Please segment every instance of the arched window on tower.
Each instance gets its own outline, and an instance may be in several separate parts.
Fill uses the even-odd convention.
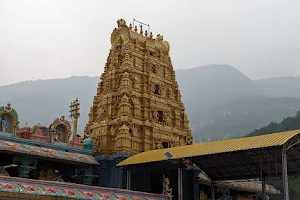
[[[156,65],[153,64],[152,63],[151,68],[152,73],[156,74],[157,73],[157,69]]]
[[[165,148],[169,148],[169,143],[167,142],[162,142],[162,147]]]
[[[163,115],[164,115],[163,111],[158,111],[158,120],[159,122],[163,122]]]
[[[159,85],[155,85],[154,88],[154,94],[159,95],[160,93],[160,89]]]

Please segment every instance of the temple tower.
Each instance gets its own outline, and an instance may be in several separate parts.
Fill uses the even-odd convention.
[[[125,20],[121,19],[117,21],[119,27],[114,29],[111,35],[111,47],[107,61],[97,89],[97,93],[94,98],[92,107],[90,108],[89,119],[85,130],[88,135],[93,138],[96,145],[95,155],[110,155],[120,152],[125,152],[131,154],[135,154],[145,151],[182,145],[191,144],[193,140],[184,106],[181,100],[181,95],[175,78],[175,74],[169,54],[170,48],[168,42],[163,40],[163,37],[158,34],[154,39],[152,34],[142,30],[142,26],[138,32],[137,27],[127,26]]]

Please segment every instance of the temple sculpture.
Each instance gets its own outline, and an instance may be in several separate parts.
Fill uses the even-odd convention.
[[[9,103],[5,106],[1,106],[0,109],[0,132],[6,133],[14,135],[16,134],[16,128],[19,123],[18,117],[18,113],[12,108],[10,103]]]
[[[183,145],[192,144],[193,140],[184,106],[181,100],[181,95],[175,78],[175,74],[169,54],[170,48],[169,43],[163,40],[163,36],[159,34],[154,39],[152,33],[144,32],[142,26],[138,33],[137,27],[127,26],[125,20],[121,19],[118,22],[118,28],[114,29],[111,35],[111,48],[97,89],[97,93],[90,109],[89,118],[85,131],[92,138],[94,138],[96,144],[95,155],[110,155],[119,152],[125,152],[133,154],[160,148],[165,148]]]
[[[171,200],[173,196],[172,194],[172,190],[169,178],[164,176],[163,174],[163,194],[167,196],[168,196]]]

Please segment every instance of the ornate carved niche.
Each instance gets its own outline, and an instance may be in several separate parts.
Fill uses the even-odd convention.
[[[51,142],[67,143],[69,140],[71,133],[71,126],[68,120],[67,121],[63,115],[61,118],[58,118],[55,120],[53,122],[50,126]]]
[[[158,114],[156,109],[151,109],[151,120],[156,122],[157,120],[158,122]]]
[[[14,133],[16,132],[16,128],[19,123],[18,117],[18,113],[12,108],[10,103],[8,103],[7,106],[0,106],[0,132],[9,133]]]
[[[133,88],[138,89],[136,90],[140,90],[141,83],[140,78],[141,77],[138,77],[137,75],[133,77]]]
[[[131,100],[132,100],[133,108],[133,115],[139,117],[141,117],[141,104],[139,98],[135,97],[132,97]]]
[[[115,97],[112,97],[112,116],[116,116],[118,114],[119,110],[119,99],[121,99],[117,96],[113,96]]]
[[[175,112],[175,124],[176,126],[180,126],[181,124],[181,110],[176,109],[174,112]]]
[[[132,82],[130,78],[130,76],[128,72],[124,72],[122,75],[121,82],[121,86],[124,87],[128,87],[132,86]]]
[[[146,139],[150,139],[151,137],[151,132],[150,128],[145,128],[144,131],[144,135]]]
[[[129,114],[130,116],[131,112],[131,105],[129,100],[129,96],[128,98],[127,94],[123,94],[120,98],[119,102],[120,102],[118,107],[119,107],[118,111],[118,115],[121,116],[127,115]]]
[[[96,120],[101,121],[105,120],[105,119],[107,115],[107,106],[105,105],[100,105],[98,108],[98,114],[97,112],[98,119]]]
[[[156,64],[150,63],[150,72],[154,74],[157,74],[158,72],[158,66]]]
[[[191,136],[186,136],[185,139],[185,143],[186,145],[190,145],[193,144],[193,137]]]
[[[165,111],[164,113],[163,111],[163,121],[167,124],[165,125],[170,125],[168,126],[172,125],[172,119],[170,115],[170,112],[169,111]]]
[[[168,89],[168,95],[169,99],[174,100],[176,99],[176,88],[174,86],[170,86]]]
[[[162,98],[165,98],[166,96],[166,89],[164,84],[160,84],[160,90],[161,94],[160,94]]]
[[[160,95],[161,93],[161,88],[159,84],[153,84],[153,93],[156,95]]]
[[[157,122],[161,123],[164,122],[164,111],[160,110],[157,110],[156,115]]]

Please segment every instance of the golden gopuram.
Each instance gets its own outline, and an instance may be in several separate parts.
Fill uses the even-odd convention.
[[[159,34],[153,39],[152,32],[144,31],[142,26],[138,28],[131,25],[127,26],[125,20],[121,19],[117,21],[118,27],[114,29],[111,35],[111,48],[97,89],[97,93],[94,97],[93,104],[90,109],[89,120],[84,131],[93,139],[96,145],[95,155],[110,155],[119,152],[127,152],[133,154],[155,149],[172,147],[182,145],[192,144],[193,140],[191,132],[189,128],[189,123],[181,97],[173,66],[169,55],[170,47],[168,42],[163,40],[163,36]]]

